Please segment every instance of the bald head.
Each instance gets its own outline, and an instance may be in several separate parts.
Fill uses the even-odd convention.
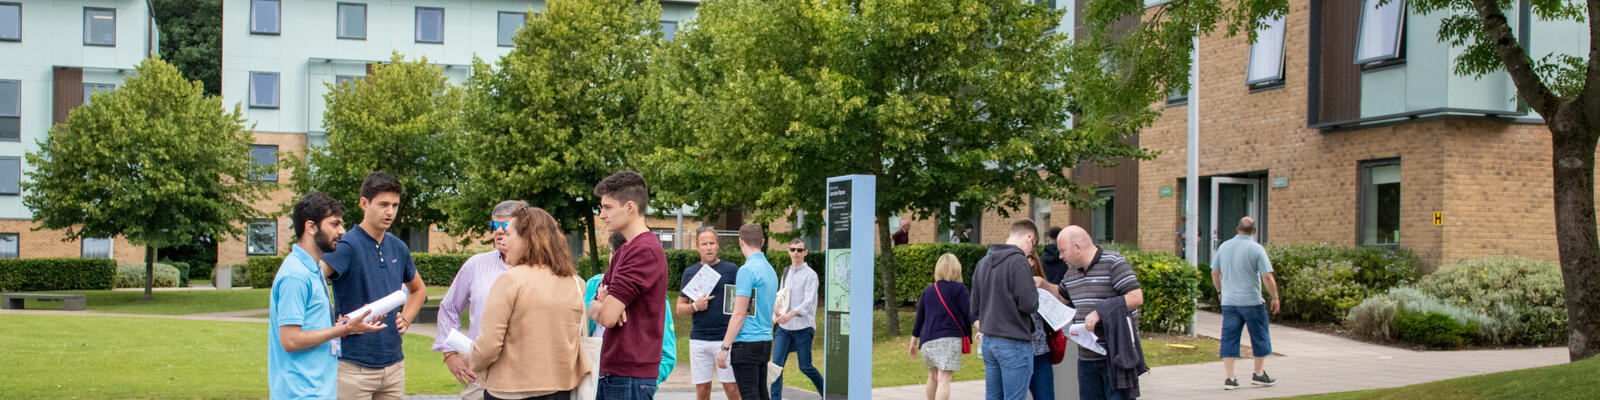
[[[1074,225],[1063,228],[1057,237],[1057,246],[1061,253],[1061,258],[1073,267],[1085,268],[1092,263],[1099,248],[1093,243],[1093,239],[1086,230],[1078,226]]]
[[[1236,230],[1238,234],[1247,235],[1254,235],[1256,231],[1256,225],[1252,217],[1246,216],[1240,220]]]

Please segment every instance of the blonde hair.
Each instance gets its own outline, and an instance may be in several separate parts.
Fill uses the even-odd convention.
[[[957,257],[950,253],[946,253],[938,258],[935,269],[934,276],[935,281],[950,281],[959,283],[963,283],[962,267]]]

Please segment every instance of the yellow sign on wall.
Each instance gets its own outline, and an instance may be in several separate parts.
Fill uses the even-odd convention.
[[[1443,226],[1443,221],[1442,212],[1433,212],[1433,216],[1432,219],[1433,225],[1438,226]]]

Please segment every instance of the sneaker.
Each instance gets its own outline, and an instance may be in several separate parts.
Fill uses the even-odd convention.
[[[1264,371],[1261,375],[1252,375],[1252,384],[1255,385],[1272,386],[1276,383],[1276,379],[1270,378]]]
[[[1239,384],[1235,378],[1226,378],[1223,389],[1226,390],[1231,390],[1239,387]]]

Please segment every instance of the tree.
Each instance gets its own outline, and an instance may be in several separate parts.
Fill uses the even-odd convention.
[[[156,248],[192,242],[201,237],[227,235],[237,238],[254,212],[250,202],[260,200],[271,185],[254,181],[251,175],[269,172],[261,167],[252,167],[251,136],[237,105],[229,112],[217,96],[204,96],[201,82],[185,80],[175,67],[157,58],[148,58],[114,91],[93,94],[92,103],[71,110],[66,123],[54,126],[37,151],[26,154],[27,163],[36,167],[21,184],[25,193],[23,202],[32,212],[39,229],[65,229],[65,240],[122,236],[135,245],[146,246],[146,300],[153,298],[151,290]]]
[[[220,89],[222,4],[220,0],[153,0],[151,5],[157,20],[160,33],[160,53],[163,58],[176,66],[186,79],[203,81],[206,95],[219,95]]]
[[[1570,359],[1576,361],[1600,354],[1600,237],[1597,233],[1595,198],[1595,158],[1600,132],[1600,64],[1595,64],[1596,43],[1600,43],[1600,22],[1592,18],[1600,9],[1600,2],[1587,1],[1587,10],[1581,2],[1554,0],[1523,1],[1540,20],[1588,21],[1591,48],[1587,57],[1558,54],[1530,54],[1515,35],[1504,10],[1516,10],[1517,2],[1506,0],[1413,0],[1412,5],[1418,12],[1453,11],[1444,20],[1438,31],[1439,38],[1466,49],[1455,58],[1457,74],[1478,77],[1503,71],[1508,73],[1521,99],[1546,120],[1552,139],[1552,161],[1557,243],[1568,313]]]
[[[825,203],[823,187],[828,176],[868,174],[877,176],[877,231],[882,250],[892,246],[888,215],[908,211],[923,219],[940,215],[955,201],[967,207],[997,209],[1003,216],[1026,206],[1029,195],[1088,205],[1088,189],[1072,181],[1065,171],[1084,162],[1104,162],[1121,157],[1149,157],[1147,153],[1117,141],[1137,128],[1138,119],[1106,118],[1068,128],[1068,105],[1087,96],[1132,97],[1115,91],[1083,92],[1071,87],[1075,78],[1067,74],[1073,60],[1062,35],[1050,34],[1063,14],[1035,3],[1010,0],[964,0],[940,2],[905,0],[866,0],[840,3],[731,0],[704,3],[694,26],[677,35],[681,43],[663,56],[652,102],[647,107],[655,152],[645,163],[676,199],[713,209],[739,204],[754,205],[758,221],[768,221],[792,209],[820,215]],[[897,297],[892,252],[883,251],[881,270],[889,328],[898,335]]]
[[[348,219],[360,222],[362,210],[357,207],[361,184],[371,171],[385,171],[397,177],[406,191],[394,227],[424,231],[432,225],[447,223],[441,201],[450,195],[457,178],[457,155],[454,145],[461,126],[463,91],[448,80],[441,67],[429,63],[426,58],[409,62],[396,52],[388,64],[376,64],[370,77],[330,86],[331,91],[325,95],[327,107],[323,117],[329,143],[307,151],[304,173],[295,174],[294,187],[297,192],[321,191],[345,203]]]
[[[599,201],[591,195],[595,183],[626,166],[630,156],[623,145],[635,137],[642,83],[647,71],[646,60],[659,41],[658,3],[626,0],[601,0],[580,2],[551,1],[543,14],[532,14],[514,38],[515,48],[492,66],[477,60],[467,86],[467,131],[460,143],[464,156],[459,194],[447,202],[454,233],[486,232],[491,206],[506,199],[521,199],[547,210],[567,229],[581,225],[587,233],[591,258],[598,264],[594,217]]]

